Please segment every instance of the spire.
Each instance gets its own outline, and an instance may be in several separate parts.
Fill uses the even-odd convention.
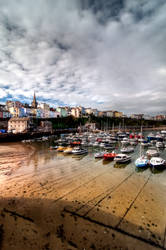
[[[38,104],[36,100],[36,96],[34,91],[34,93],[33,102],[31,104],[33,108],[37,108],[37,104]]]

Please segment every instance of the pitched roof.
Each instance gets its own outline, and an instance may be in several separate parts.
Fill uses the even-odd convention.
[[[8,120],[10,121],[27,121],[31,119],[28,117],[21,117],[23,118],[17,117],[13,117]]]

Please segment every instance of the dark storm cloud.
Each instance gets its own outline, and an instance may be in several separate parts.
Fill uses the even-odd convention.
[[[35,89],[40,100],[48,100],[53,104],[57,104],[57,98],[61,104],[91,106],[101,109],[107,108],[112,109],[118,109],[127,112],[157,112],[165,110],[166,70],[166,33],[165,29],[166,23],[166,2],[162,0],[125,0],[107,0],[103,1],[93,0],[48,0],[21,0],[0,0],[0,88],[0,98],[4,98],[10,95],[16,98],[23,96],[26,101],[31,99]],[[10,86],[7,90],[5,85]]]

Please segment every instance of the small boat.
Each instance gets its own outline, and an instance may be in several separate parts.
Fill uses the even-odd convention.
[[[97,141],[93,143],[94,148],[95,147],[98,147],[99,146],[99,142]]]
[[[151,157],[155,157],[159,156],[159,152],[155,149],[149,149],[148,151],[147,149],[146,155]]]
[[[147,139],[148,141],[155,140],[156,140],[156,137],[152,132],[148,134]]]
[[[138,167],[143,168],[148,166],[149,162],[148,158],[146,158],[148,157],[143,155],[139,157],[135,162],[136,167]]]
[[[121,163],[121,164],[130,162],[131,160],[131,156],[124,154],[117,154],[115,158],[114,159],[115,162],[117,163]]]
[[[122,146],[126,146],[130,144],[130,142],[128,141],[124,141],[126,140],[122,141],[124,140],[121,141]]]
[[[72,152],[73,148],[69,147],[68,147],[62,152],[65,154],[72,154]]]
[[[97,159],[105,157],[104,156],[104,154],[108,153],[106,152],[97,152],[99,153],[95,153],[94,157]]]
[[[76,155],[81,155],[89,153],[88,152],[88,150],[86,149],[82,149],[78,147],[79,148],[74,148],[72,151],[73,154]]]
[[[106,143],[101,142],[99,146],[104,148],[105,144]]]
[[[130,145],[135,146],[137,145],[137,142],[135,141],[130,141]]]
[[[113,160],[117,154],[113,151],[112,153],[105,153],[103,157],[105,161],[106,160]]]
[[[166,161],[160,157],[152,157],[150,161],[150,165],[155,168],[166,167]]]
[[[73,145],[80,145],[82,143],[79,141],[74,141],[69,144]]]
[[[142,141],[141,144],[141,146],[146,147],[150,146],[149,145],[149,142],[147,141]]]
[[[156,147],[159,148],[164,148],[165,146],[165,144],[163,142],[159,141],[156,142]]]
[[[147,156],[142,154],[142,143],[140,143],[140,157],[136,159],[135,163],[136,167],[141,168],[146,168],[148,165],[149,164],[149,160]]]
[[[109,144],[105,144],[104,149],[109,150],[115,149],[113,148],[115,147]]]
[[[132,147],[125,147],[127,148],[123,148],[119,151],[121,151],[121,153],[129,153],[134,152],[134,148]]]
[[[67,148],[65,147],[59,146],[56,150],[58,152],[62,152]]]
[[[48,149],[53,150],[57,150],[58,148],[58,146],[50,146],[50,148]]]

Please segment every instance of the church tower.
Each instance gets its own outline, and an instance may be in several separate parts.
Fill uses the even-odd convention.
[[[31,105],[33,108],[37,108],[38,102],[37,104],[35,93],[34,91],[33,103],[32,101]]]

